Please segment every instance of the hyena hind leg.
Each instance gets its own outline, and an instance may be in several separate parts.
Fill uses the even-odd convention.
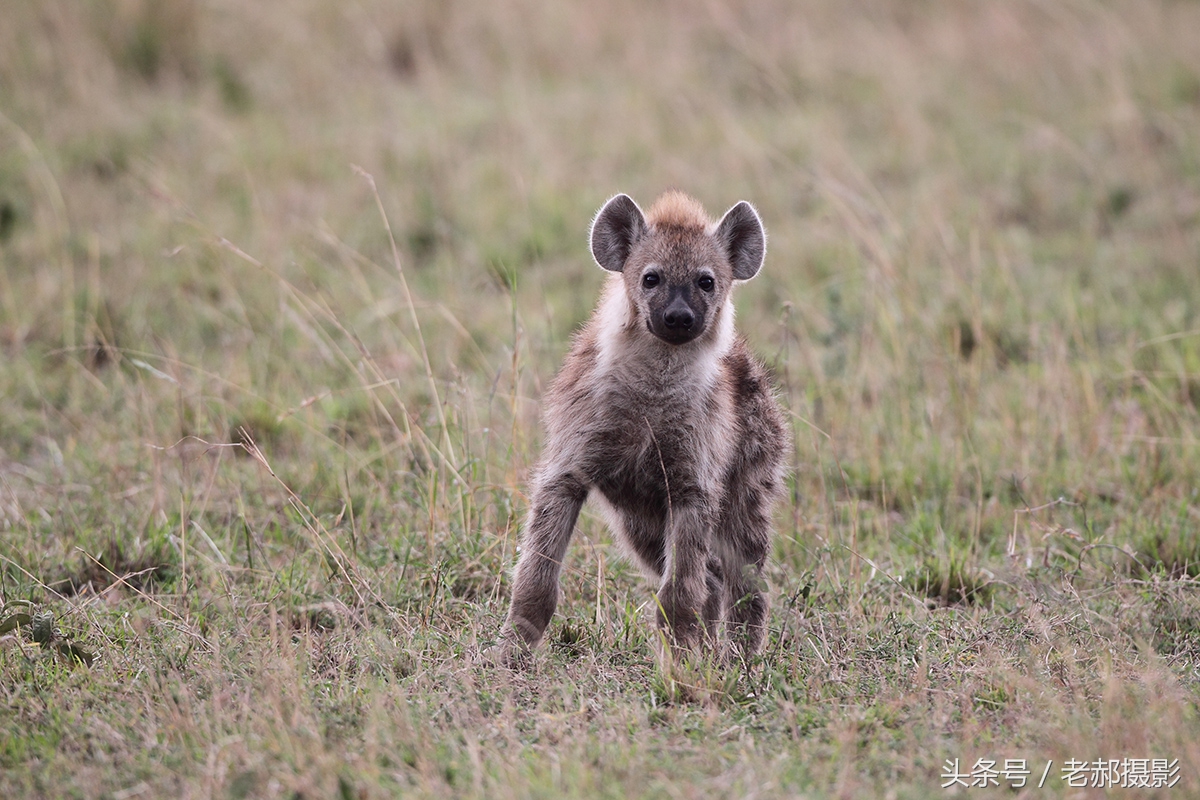
[[[710,557],[708,561],[706,578],[707,588],[707,596],[702,611],[702,617],[706,633],[709,640],[714,643],[718,640],[720,624],[724,616],[725,603],[725,582],[721,562],[716,558]]]
[[[726,582],[727,620],[727,629],[737,655],[746,660],[760,651],[766,636],[769,611],[769,597],[765,589],[766,585],[761,575],[762,564],[746,564],[737,569],[728,571]]]
[[[724,537],[723,562],[726,628],[738,655],[746,660],[760,651],[766,636],[769,607],[769,599],[763,573],[770,546],[769,492],[746,490],[735,495],[724,510],[721,530]]]

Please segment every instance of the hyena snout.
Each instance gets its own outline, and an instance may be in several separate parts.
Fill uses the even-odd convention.
[[[696,322],[696,315],[687,303],[682,298],[678,298],[668,306],[664,313],[664,323],[667,328],[685,330],[690,330]]]
[[[651,311],[650,329],[653,334],[669,343],[680,344],[690,341],[701,335],[705,328],[704,308],[697,307],[684,292],[677,292],[670,295],[665,305]]]

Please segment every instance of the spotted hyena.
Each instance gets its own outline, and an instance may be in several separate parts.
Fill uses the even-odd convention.
[[[753,279],[764,263],[766,238],[760,218],[750,203],[739,202],[714,223],[697,201],[680,192],[668,192],[645,214],[629,196],[619,195],[605,203],[592,224],[590,243],[596,262],[611,273],[594,314],[579,333],[544,402],[545,446],[532,484],[532,504],[524,527],[501,649],[513,663],[540,642],[558,603],[560,569],[580,510],[587,497],[597,500],[617,537],[657,589],[658,624],[675,648],[693,649],[704,642],[715,645],[722,622],[741,656],[757,653],[764,639],[768,605],[762,571],[771,547],[771,506],[779,493],[788,432],[765,370],[735,330],[731,291],[736,282]]]

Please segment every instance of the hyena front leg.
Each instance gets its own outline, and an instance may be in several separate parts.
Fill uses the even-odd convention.
[[[557,606],[562,563],[577,519],[588,492],[587,486],[570,474],[558,474],[539,479],[521,539],[521,550],[514,576],[512,598],[508,617],[502,632],[504,658],[511,662],[535,647],[540,642]]]
[[[658,619],[660,627],[667,631],[674,646],[683,649],[693,649],[707,636],[715,634],[713,619],[714,607],[710,597],[709,543],[711,528],[711,516],[701,505],[673,509],[667,527],[667,554],[664,575],[657,597],[659,606]]]

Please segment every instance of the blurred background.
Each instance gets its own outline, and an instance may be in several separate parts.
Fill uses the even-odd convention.
[[[771,234],[768,269],[738,295],[741,327],[779,374],[792,411],[828,436],[859,493],[907,491],[941,473],[939,494],[979,495],[978,485],[1032,481],[1041,494],[1150,489],[1162,481],[1121,467],[1160,463],[1156,441],[1189,438],[1200,393],[1198,327],[1200,184],[1200,8],[1192,3],[596,3],[570,8],[530,2],[229,2],[193,0],[13,1],[0,35],[0,341],[5,357],[0,447],[10,463],[48,458],[46,441],[86,450],[106,466],[128,465],[111,447],[128,439],[145,469],[144,442],[168,445],[188,434],[229,442],[241,424],[272,437],[296,420],[330,438],[408,418],[421,427],[446,423],[440,404],[481,445],[497,391],[509,392],[503,447],[516,446],[516,471],[528,466],[540,382],[549,378],[602,282],[585,246],[589,217],[610,194],[624,190],[646,205],[666,187],[693,192],[716,216],[740,198],[756,203]],[[380,396],[407,409],[389,422],[378,416]],[[1186,446],[1177,467],[1193,475],[1195,447]],[[797,456],[798,477],[820,473]],[[412,450],[411,430],[391,443]]]
[[[35,791],[43,763],[88,793],[126,786],[107,764],[138,762],[153,793],[220,791],[266,796],[268,774],[329,797],[345,775],[418,775],[428,789],[471,774],[481,796],[560,773],[557,752],[521,749],[540,738],[577,755],[584,795],[595,741],[614,742],[631,792],[663,773],[685,783],[720,771],[693,734],[726,750],[718,787],[766,786],[786,763],[845,794],[899,785],[924,798],[944,758],[971,758],[973,742],[1023,741],[1046,757],[1197,755],[1193,692],[1200,614],[1186,580],[1200,573],[1200,448],[1200,3],[1172,0],[748,2],[460,0],[4,0],[0,49],[0,600],[51,604],[100,659],[92,683],[54,693],[55,714],[15,699],[0,754],[18,795]],[[487,727],[507,699],[473,691],[462,658],[496,635],[530,472],[538,453],[538,400],[603,283],[585,242],[592,214],[616,191],[647,205],[669,187],[695,194],[715,217],[742,198],[758,207],[770,235],[766,269],[736,294],[740,328],[774,372],[796,439],[770,578],[776,600],[768,668],[751,690],[711,688],[726,706],[662,711],[677,689],[653,672],[645,590],[589,513],[572,550],[545,669],[588,701],[526,698],[514,727]],[[14,697],[48,679],[6,645],[0,670]],[[142,741],[182,754],[173,774]],[[572,709],[604,702],[605,729]]]
[[[1200,392],[1200,232],[1200,8],[1192,3],[599,3],[570,8],[527,2],[48,2],[11,2],[0,40],[0,336],[5,358],[0,446],[8,463],[49,464],[111,498],[142,484],[155,489],[136,529],[167,517],[191,479],[165,476],[156,450],[188,436],[232,443],[245,433],[295,461],[296,478],[317,497],[332,494],[314,466],[324,446],[381,479],[441,452],[451,473],[478,467],[478,481],[517,490],[536,451],[536,401],[602,282],[584,241],[591,215],[611,193],[627,191],[646,204],[667,187],[693,192],[717,215],[740,198],[756,203],[771,233],[768,269],[738,295],[741,327],[776,371],[798,426],[793,525],[828,531],[837,515],[826,477],[917,526],[909,512],[933,504],[935,528],[958,515],[967,542],[1007,529],[1009,508],[989,516],[986,500],[1088,495],[1138,500],[1195,475],[1194,419]],[[26,517],[30,486],[8,486],[9,523]]]

